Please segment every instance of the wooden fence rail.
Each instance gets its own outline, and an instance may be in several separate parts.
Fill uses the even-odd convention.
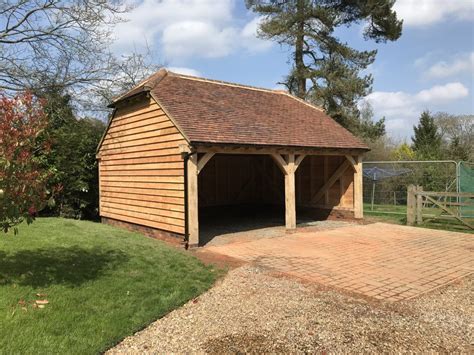
[[[469,228],[474,230],[474,226],[467,222],[465,218],[463,218],[459,212],[461,206],[474,206],[474,193],[440,192],[424,191],[422,186],[409,185],[407,193],[407,225],[422,224],[423,222],[423,208],[430,206],[435,208],[438,212],[434,214],[426,215],[424,216],[432,219],[447,218],[453,218]]]

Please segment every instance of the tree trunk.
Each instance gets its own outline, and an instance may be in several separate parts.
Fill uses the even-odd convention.
[[[297,22],[298,29],[295,42],[295,61],[296,71],[297,91],[297,96],[302,99],[305,99],[306,95],[306,79],[304,74],[305,70],[303,50],[304,42],[304,0],[299,0],[297,3],[297,18],[298,24]]]

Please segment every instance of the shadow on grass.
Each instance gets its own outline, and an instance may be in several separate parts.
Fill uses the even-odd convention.
[[[127,255],[119,250],[115,250],[99,248],[94,248],[88,249],[77,246],[42,249],[23,250],[10,254],[0,251],[0,285],[15,284],[24,286],[45,287],[55,284],[61,284],[73,287],[78,286],[87,281],[96,279],[102,275],[108,270],[112,269],[128,260]]]

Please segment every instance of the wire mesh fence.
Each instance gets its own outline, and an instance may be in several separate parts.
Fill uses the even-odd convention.
[[[407,202],[407,189],[409,185],[421,185],[425,191],[452,192],[457,192],[459,188],[458,163],[454,161],[370,161],[363,164],[364,175],[363,184],[364,211],[391,214],[405,215]]]

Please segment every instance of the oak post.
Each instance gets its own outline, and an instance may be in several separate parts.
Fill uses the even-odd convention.
[[[354,167],[354,218],[359,219],[363,219],[363,181],[362,160],[362,156],[358,155],[356,158],[356,163]]]
[[[295,154],[288,154],[288,162],[286,167],[285,182],[285,220],[286,228],[291,230],[296,228],[296,223],[295,186]]]
[[[197,154],[194,154],[189,157],[188,164],[188,174],[187,178],[188,190],[188,228],[189,238],[188,242],[190,246],[199,246],[199,230],[198,207],[198,158]]]

